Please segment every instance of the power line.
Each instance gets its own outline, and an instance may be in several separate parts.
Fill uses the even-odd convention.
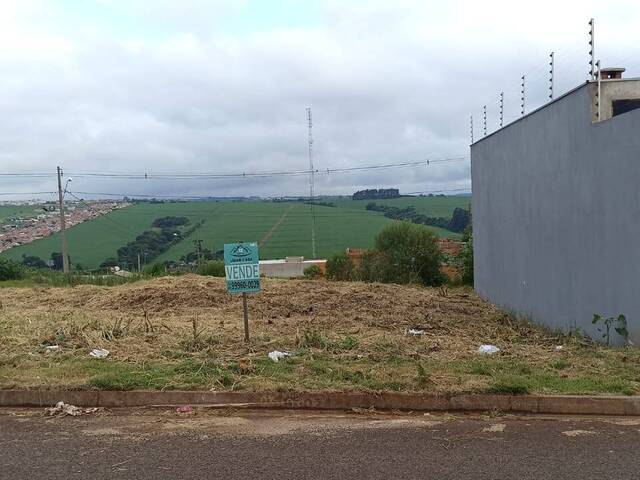
[[[318,168],[303,170],[279,171],[253,172],[219,173],[127,173],[89,172],[83,173],[70,171],[66,172],[69,176],[82,177],[118,178],[129,179],[168,179],[172,180],[181,179],[214,179],[267,177],[290,176],[327,175],[334,173],[341,173],[359,171],[420,166],[428,166],[432,164],[448,163],[460,161],[468,159],[468,154],[454,157],[427,159],[415,161],[357,166],[352,167]]]

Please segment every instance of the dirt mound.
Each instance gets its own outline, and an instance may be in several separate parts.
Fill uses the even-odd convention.
[[[471,294],[455,289],[450,292],[409,286],[340,282],[262,279],[262,292],[249,296],[252,318],[270,320],[307,317],[327,326],[347,321],[361,322],[373,326],[393,326],[449,329],[457,322],[468,322],[473,318],[485,317],[496,309]],[[241,298],[227,293],[224,279],[189,275],[179,277],[167,277],[115,287],[82,286],[71,289],[66,288],[18,290],[7,289],[4,303],[25,307],[47,307],[61,309],[76,309],[80,307],[86,310],[138,315],[151,314],[159,315],[210,314],[216,316],[237,315]]]

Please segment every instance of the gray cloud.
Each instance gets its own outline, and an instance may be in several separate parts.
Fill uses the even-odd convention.
[[[557,5],[545,1],[527,9],[516,3],[490,3],[398,1],[394,2],[320,2],[319,15],[314,25],[295,28],[288,26],[235,35],[223,29],[225,17],[245,14],[251,3],[190,1],[120,2],[101,1],[101,6],[138,23],[127,29],[88,17],[82,28],[65,22],[63,12],[34,1],[26,4],[29,8],[12,10],[0,36],[0,107],[3,113],[3,128],[0,132],[0,169],[7,172],[29,169],[53,171],[59,163],[69,171],[228,172],[306,169],[307,161],[305,106],[313,106],[316,167],[321,169],[464,155],[468,152],[469,114],[475,114],[475,135],[480,136],[482,104],[488,105],[490,131],[497,126],[497,94],[504,89],[508,119],[517,118],[519,110],[519,78],[527,72],[529,109],[546,101],[547,52],[556,50],[559,91],[567,89],[586,79],[586,24],[589,8],[599,20],[599,50],[607,62],[621,62],[639,74],[637,20],[640,7],[631,2],[579,2]],[[179,181],[74,180],[74,190],[175,195],[297,195],[308,191],[306,177],[285,178]],[[415,168],[318,176],[316,191],[320,194],[350,193],[357,188],[398,185],[403,191],[428,191],[469,186],[468,161]],[[54,190],[54,180],[3,180],[0,192]]]

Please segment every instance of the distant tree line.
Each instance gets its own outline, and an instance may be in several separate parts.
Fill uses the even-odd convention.
[[[133,240],[117,250],[117,258],[112,257],[105,260],[99,267],[104,268],[120,265],[137,265],[138,259],[138,254],[142,256],[145,263],[155,258],[165,252],[174,244],[179,242],[190,235],[204,223],[204,220],[197,223],[191,228],[183,232],[179,227],[189,225],[189,220],[185,217],[168,216],[155,219],[152,224],[153,227],[161,229],[160,231],[154,230],[149,230],[145,231],[139,235]]]
[[[398,189],[390,188],[392,189],[367,189],[358,191],[353,194],[352,197],[353,200],[375,199],[385,199],[398,198],[401,196]]]
[[[392,206],[375,204],[375,202],[369,202],[366,207],[367,210],[383,212],[386,217],[397,220],[407,220],[413,223],[438,227],[443,228],[458,233],[462,233],[470,223],[471,217],[469,211],[462,208],[456,207],[454,210],[451,218],[437,217],[431,217],[417,212],[414,206],[409,206],[402,208]]]
[[[186,225],[190,223],[189,219],[186,217],[168,216],[164,217],[158,218],[153,221],[152,226],[157,228],[166,229],[173,228]]]

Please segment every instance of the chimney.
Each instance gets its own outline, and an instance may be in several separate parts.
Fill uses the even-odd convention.
[[[602,80],[618,80],[622,79],[622,75],[626,68],[610,67],[608,68],[602,68],[600,72]]]

